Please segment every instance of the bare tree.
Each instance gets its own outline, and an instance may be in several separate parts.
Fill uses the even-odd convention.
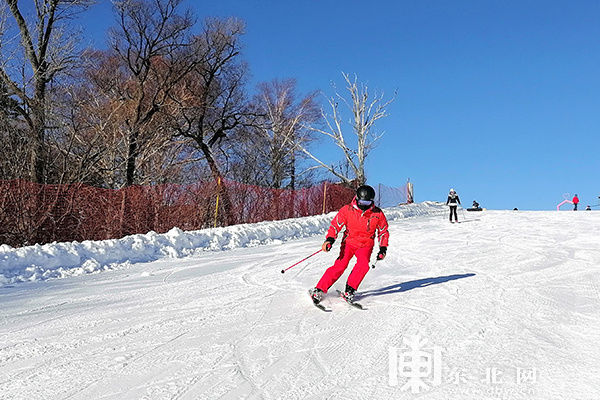
[[[124,94],[125,88],[130,84],[128,71],[120,58],[108,51],[86,51],[81,71],[73,85],[65,89],[66,105],[63,110],[65,125],[65,143],[60,149],[70,165],[64,173],[69,175],[67,181],[85,182],[92,185],[109,188],[119,188],[125,184],[125,177],[127,153],[127,136],[125,120],[133,115],[133,102],[127,102]]]
[[[113,49],[127,68],[131,79],[120,93],[122,100],[128,102],[133,114],[124,120],[127,131],[127,146],[125,184],[132,185],[136,180],[136,170],[138,166],[141,147],[146,143],[157,140],[156,135],[161,133],[152,130],[156,125],[155,117],[170,101],[171,93],[195,67],[199,61],[197,50],[190,41],[190,30],[195,22],[189,11],[178,15],[177,10],[182,0],[124,0],[115,2],[119,24],[118,28],[112,30],[112,43]],[[162,137],[168,140],[168,134]]]
[[[338,92],[328,100],[332,115],[328,115],[322,110],[322,114],[326,124],[325,128],[310,127],[312,130],[330,138],[342,151],[344,155],[344,162],[338,166],[332,164],[328,165],[317,157],[304,146],[301,146],[302,151],[318,164],[317,168],[324,168],[348,185],[353,184],[360,185],[366,183],[365,161],[369,154],[383,134],[375,131],[374,127],[376,122],[387,115],[387,107],[394,101],[395,96],[386,101],[382,92],[370,98],[368,88],[365,84],[359,83],[356,74],[352,80],[347,73],[342,73],[350,99]],[[339,103],[344,104],[351,113],[350,123],[355,139],[355,147],[349,143],[349,135],[344,133],[342,116],[339,107]],[[351,171],[353,176],[343,171],[344,164]]]
[[[35,181],[42,184],[47,178],[48,151],[47,144],[47,124],[50,107],[48,100],[48,86],[59,74],[69,70],[76,61],[78,55],[75,49],[74,35],[67,33],[66,20],[92,3],[90,0],[39,0],[34,2],[35,17],[29,22],[21,11],[17,0],[4,0],[4,5],[8,7],[8,12],[4,12],[0,29],[0,81],[3,85],[4,95],[17,102],[15,109],[21,121],[27,128],[28,141],[31,147],[29,176]],[[15,24],[20,42],[19,46],[11,42],[7,35],[9,20]]]
[[[277,80],[259,85],[259,91],[254,100],[257,115],[261,115],[260,122],[252,132],[256,132],[252,139],[254,144],[251,148],[254,153],[263,155],[264,165],[251,164],[251,167],[260,170],[267,186],[275,188],[283,187],[285,181],[290,189],[295,189],[298,176],[296,169],[299,160],[307,156],[298,149],[300,145],[306,147],[311,140],[310,130],[305,127],[312,124],[320,118],[318,107],[315,101],[316,93],[311,93],[297,101],[296,86],[296,81],[291,79],[281,81]]]
[[[127,123],[135,118],[138,103],[127,98],[127,91],[135,89],[137,82],[122,58],[110,51],[87,51],[82,70],[75,82],[64,88],[65,106],[61,109],[65,123],[63,128],[62,143],[56,147],[64,164],[62,170],[66,181],[86,182],[91,185],[112,188],[119,188],[125,186],[129,146],[128,141],[130,132]],[[156,113],[154,117],[140,127],[138,139],[138,152],[136,158],[135,180],[136,184],[147,184],[171,182],[181,182],[185,175],[189,170],[188,164],[195,161],[185,142],[171,138],[167,119],[160,113]],[[161,108],[167,108],[170,100],[166,99]],[[156,87],[153,83],[147,83],[152,89]]]
[[[19,121],[17,110],[19,106],[17,101],[6,95],[7,91],[3,89],[4,84],[0,81],[0,143],[3,143],[0,147],[0,179],[15,179],[22,178],[29,175],[30,169],[28,160],[30,156],[30,145],[25,124]]]
[[[173,109],[168,112],[175,136],[187,138],[203,156],[215,181],[222,180],[224,176],[223,160],[227,158],[228,139],[238,130],[253,123],[249,120],[250,114],[244,90],[247,67],[240,59],[241,44],[240,39],[244,32],[244,24],[240,19],[231,18],[227,19],[208,19],[204,25],[203,32],[194,39],[195,48],[200,61],[193,69],[179,89],[172,97],[175,102]],[[231,202],[226,189],[222,189],[223,208],[228,219],[232,221]]]

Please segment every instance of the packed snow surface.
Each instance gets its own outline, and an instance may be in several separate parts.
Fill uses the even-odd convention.
[[[588,400],[600,398],[600,212],[537,212],[509,211],[459,212],[460,224],[449,224],[445,207],[431,203],[385,210],[391,222],[388,257],[368,273],[356,296],[367,310],[353,309],[333,294],[343,287],[349,271],[335,284],[323,302],[332,312],[323,312],[312,305],[307,293],[337,256],[339,240],[330,253],[320,253],[284,273],[280,271],[319,249],[331,215],[195,232],[137,235],[114,241],[53,244],[16,249],[0,247],[0,399],[522,399],[561,399]]]

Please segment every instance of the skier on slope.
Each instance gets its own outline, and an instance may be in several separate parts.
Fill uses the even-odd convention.
[[[461,204],[460,201],[459,197],[455,190],[452,188],[449,193],[447,200],[446,205],[448,205],[450,209],[450,213],[449,218],[451,223],[452,221],[452,217],[454,214],[455,221],[458,222],[457,211],[457,206]]]
[[[339,278],[344,272],[353,256],[356,256],[357,261],[348,278],[345,290],[342,295],[346,301],[353,302],[354,294],[369,269],[369,262],[374,246],[374,237],[378,235],[379,249],[376,260],[383,260],[386,255],[389,237],[387,220],[382,210],[374,205],[375,191],[371,186],[363,185],[357,188],[355,197],[350,203],[341,208],[333,219],[327,232],[326,239],[322,246],[322,250],[326,252],[330,251],[333,244],[340,231],[345,227],[341,244],[339,256],[331,267],[327,269],[315,287],[309,291],[314,303],[318,304],[328,290]]]
[[[574,205],[574,211],[577,211],[578,203],[579,203],[579,199],[576,193],[572,200],[572,202]]]

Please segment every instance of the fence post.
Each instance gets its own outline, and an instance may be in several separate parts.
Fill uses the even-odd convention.
[[[126,216],[126,197],[127,187],[123,187],[125,188],[121,188],[122,192],[122,196],[120,214],[120,232],[119,237],[122,237],[126,235],[126,229],[125,225],[126,221],[125,222]]]
[[[327,186],[327,182],[324,182],[324,186],[323,203],[323,209],[322,214],[325,214],[326,210],[326,198]]]
[[[214,224],[215,229],[217,226],[218,211],[219,203],[219,197],[221,189],[221,179],[219,176],[217,183],[217,195],[215,211]]]

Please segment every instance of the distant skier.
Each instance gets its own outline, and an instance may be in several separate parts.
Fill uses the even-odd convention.
[[[457,208],[461,203],[459,197],[454,189],[450,189],[446,204],[450,207],[450,213],[449,218],[451,223],[452,221],[452,217],[454,214],[455,221],[458,222],[457,212]]]
[[[483,211],[483,209],[481,208],[479,203],[475,200],[473,200],[472,207],[468,208],[467,207],[467,211]]]
[[[572,200],[572,202],[574,205],[574,211],[577,211],[577,207],[579,202],[579,199],[576,193]]]
[[[356,195],[350,204],[344,205],[333,219],[327,232],[326,239],[322,246],[322,250],[326,252],[330,251],[332,246],[341,230],[345,227],[342,239],[339,256],[331,267],[327,269],[315,287],[309,291],[315,305],[322,300],[323,296],[344,272],[353,256],[356,256],[356,264],[353,268],[348,278],[345,289],[342,295],[348,302],[352,302],[355,293],[370,267],[369,263],[374,245],[374,237],[378,236],[379,250],[376,260],[383,260],[386,255],[389,237],[387,220],[382,210],[374,205],[375,191],[371,186],[363,185],[356,189]]]
[[[589,205],[588,204],[585,210],[587,211],[591,211],[591,206]]]

